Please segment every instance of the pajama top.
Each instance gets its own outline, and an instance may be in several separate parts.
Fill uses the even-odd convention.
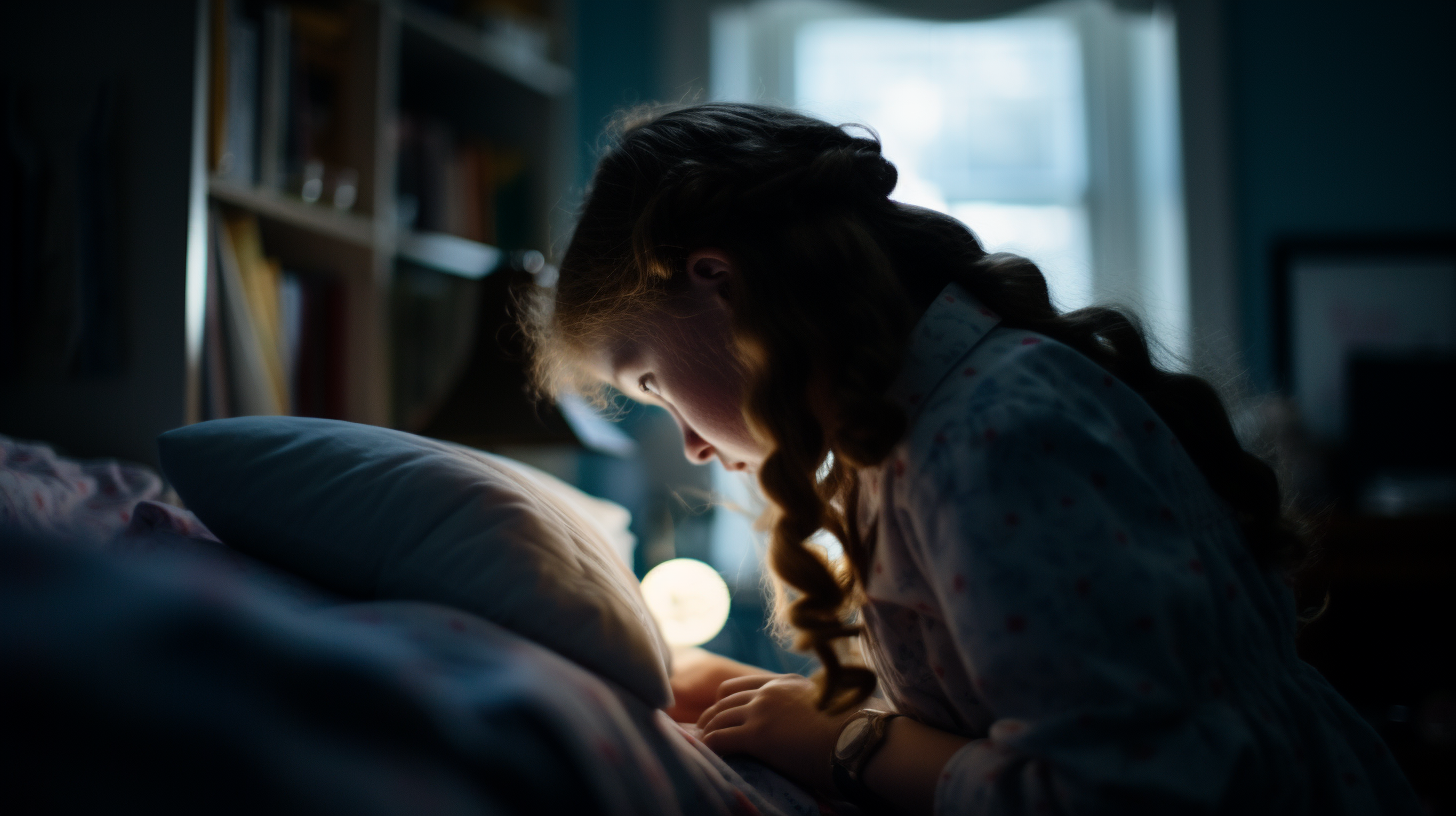
[[[863,473],[858,522],[876,535],[864,609],[866,652],[893,707],[928,725],[974,739],[946,764],[935,797],[936,814],[1419,814],[1411,789],[1378,736],[1312,667],[1297,659],[1293,600],[1280,579],[1261,570],[1248,553],[1239,527],[1165,424],[1139,395],[1083,355],[1042,335],[998,326],[998,318],[954,284],[946,289],[914,328],[904,368],[892,392],[911,418],[908,433],[882,465]]]

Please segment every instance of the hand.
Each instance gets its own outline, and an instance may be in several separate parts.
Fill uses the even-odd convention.
[[[755,675],[772,675],[767,670],[741,663],[696,647],[674,649],[671,685],[675,703],[664,711],[676,722],[696,722],[705,710],[719,699],[718,687],[726,681],[741,677]]]
[[[720,700],[704,712],[698,722],[704,733],[703,741],[719,755],[748,754],[764,762],[810,791],[834,795],[831,768],[831,756],[841,728],[857,708],[833,716],[817,709],[818,687],[803,676],[789,674],[742,677],[724,682],[718,689]]]

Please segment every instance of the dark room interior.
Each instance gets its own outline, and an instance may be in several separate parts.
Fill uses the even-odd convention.
[[[838,811],[787,771],[718,757],[695,733],[662,731],[672,655],[709,653],[770,671],[811,673],[821,664],[773,631],[764,488],[726,457],[700,468],[684,462],[686,423],[631,393],[538,395],[525,313],[576,268],[566,255],[594,173],[630,114],[711,102],[780,105],[872,129],[899,175],[891,199],[959,218],[989,252],[1012,251],[1039,264],[1061,312],[1112,302],[1142,316],[1157,365],[1211,382],[1242,445],[1278,475],[1284,523],[1310,545],[1309,559],[1286,578],[1298,658],[1316,669],[1395,759],[1420,809],[1328,811],[1456,814],[1456,4],[1445,0],[411,0],[12,0],[0,7],[0,537],[3,786],[28,805],[8,812],[875,813],[880,800]],[[505,505],[576,509],[513,522],[422,469],[464,458],[523,492]],[[463,550],[399,553],[465,529],[480,548],[519,539],[531,568]],[[1197,808],[1097,810],[1026,794],[983,812],[1215,812]],[[607,555],[537,551],[533,536],[580,537],[577,512]],[[1267,746],[1232,760],[1293,781],[1314,778]],[[1197,787],[1165,761],[1143,772],[1153,788]],[[848,547],[823,530],[794,537],[849,565]],[[1229,790],[1216,812],[1244,812],[1261,790]],[[840,449],[826,442],[808,472],[823,481]],[[450,578],[421,583],[426,558]],[[957,811],[943,781],[935,813]],[[969,738],[1003,739],[1006,719]],[[394,618],[390,602],[432,602]],[[1318,798],[1277,812],[1321,812]],[[249,434],[246,451],[216,428]],[[366,625],[399,640],[369,642]]]

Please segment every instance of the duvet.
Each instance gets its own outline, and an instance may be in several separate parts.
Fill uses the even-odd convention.
[[[0,440],[0,681],[0,779],[8,813],[172,813],[449,814],[536,813],[673,814],[818,813],[814,801],[772,772],[748,762],[725,763],[661,713],[610,682],[510,631],[450,607],[400,600],[351,603],[225,548],[186,512],[159,501],[161,482],[117,465],[88,466],[55,457],[47,448]]]

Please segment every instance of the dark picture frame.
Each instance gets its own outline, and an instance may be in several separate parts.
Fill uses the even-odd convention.
[[[1438,355],[1456,354],[1456,235],[1356,238],[1330,237],[1294,237],[1277,243],[1273,261],[1275,368],[1280,390],[1298,405],[1312,434],[1323,442],[1339,444],[1345,437],[1343,382],[1346,360],[1353,352],[1411,354],[1422,348]]]

